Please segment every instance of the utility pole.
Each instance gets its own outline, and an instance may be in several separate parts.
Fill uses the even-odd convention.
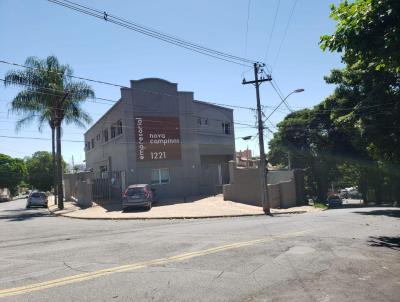
[[[267,172],[268,174],[267,165],[267,160],[265,155],[264,142],[264,127],[262,119],[262,113],[260,100],[259,87],[260,83],[273,80],[269,74],[266,78],[262,77],[259,80],[259,73],[266,64],[254,63],[254,81],[246,81],[244,78],[242,84],[254,84],[256,89],[257,109],[258,134],[259,138],[260,165],[260,174],[261,196],[261,200],[264,213],[271,216],[270,210],[270,206],[268,198],[267,183]]]

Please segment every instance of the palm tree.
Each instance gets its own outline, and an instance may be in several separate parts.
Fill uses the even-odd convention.
[[[52,137],[53,173],[58,193],[58,208],[63,209],[62,167],[61,160],[61,128],[63,121],[67,124],[73,124],[83,127],[91,122],[91,118],[81,107],[85,100],[94,97],[94,93],[91,87],[84,82],[70,80],[73,72],[69,65],[61,65],[55,56],[50,56],[43,60],[33,57],[28,57],[25,62],[26,70],[12,70],[6,73],[5,82],[6,86],[18,86],[24,88],[15,97],[11,104],[11,112],[24,116],[16,124],[17,131],[24,125],[37,120],[40,132],[46,123],[51,127]]]

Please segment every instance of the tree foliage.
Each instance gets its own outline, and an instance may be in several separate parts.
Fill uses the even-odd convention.
[[[4,154],[0,154],[0,188],[8,188],[12,194],[15,194],[17,185],[18,186],[26,175],[27,172],[25,164],[23,160],[17,158],[13,158],[9,156]]]
[[[52,154],[46,151],[37,151],[30,157],[25,158],[28,176],[27,177],[28,183],[36,189],[46,191],[50,191],[54,183],[53,179],[52,164]],[[66,164],[63,160],[63,170],[65,170]]]
[[[15,86],[23,88],[15,97],[11,104],[13,112],[23,116],[17,123],[17,130],[25,124],[37,120],[40,131],[44,124],[48,123],[52,131],[52,147],[53,169],[54,177],[57,181],[58,192],[59,208],[63,209],[63,200],[61,146],[61,139],[62,133],[61,128],[63,123],[69,124],[71,123],[83,127],[91,122],[91,118],[87,112],[83,110],[82,105],[88,98],[93,98],[95,94],[91,87],[85,81],[76,81],[72,80],[73,71],[69,65],[60,64],[59,60],[54,56],[49,56],[45,59],[41,59],[34,57],[27,57],[25,64],[27,68],[23,70],[11,70],[6,73],[4,84],[7,86]]]
[[[358,185],[365,198],[372,195],[377,201],[390,200],[400,200],[400,128],[400,0],[356,0],[352,2],[344,1],[337,6],[331,5],[331,16],[337,23],[335,33],[321,37],[321,49],[342,52],[342,59],[345,64],[345,68],[332,70],[330,75],[325,77],[326,83],[337,85],[333,93],[313,109],[299,111],[288,115],[283,122],[279,124],[278,130],[270,144],[270,160],[274,163],[286,163],[288,158],[281,154],[287,153],[292,154],[292,166],[305,169],[309,188],[322,200],[326,195],[328,185],[333,182],[341,186]]]
[[[82,109],[82,104],[89,98],[94,98],[94,93],[90,86],[82,81],[74,81],[70,79],[73,74],[72,68],[68,65],[60,64],[59,60],[54,56],[49,56],[45,59],[40,59],[36,57],[28,57],[24,64],[29,67],[24,70],[11,70],[6,73],[4,82],[6,86],[15,86],[23,88],[14,98],[11,104],[11,108],[12,112],[23,116],[16,124],[17,130],[26,124],[36,120],[38,125],[40,131],[46,123],[52,128],[58,119],[68,124],[74,124],[80,127],[83,127],[92,121],[88,113]],[[61,110],[57,110],[55,104],[63,99]],[[66,91],[69,94],[65,97]]]
[[[358,0],[350,2],[346,0],[341,3],[337,6],[331,5],[331,18],[337,22],[335,33],[331,35],[325,35],[321,37],[321,46],[323,50],[342,52],[344,62],[350,66],[362,63],[367,63],[366,67],[378,70],[384,70],[391,73],[400,73],[400,54],[398,50],[400,49],[400,2],[397,0]]]

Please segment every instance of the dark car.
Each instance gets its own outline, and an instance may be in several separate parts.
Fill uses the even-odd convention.
[[[146,184],[135,184],[127,187],[123,195],[122,200],[122,206],[123,210],[124,210],[130,207],[144,207],[150,210],[152,206],[153,200],[153,194],[150,185]]]
[[[341,198],[340,197],[336,195],[332,195],[327,198],[327,206],[330,208],[334,207],[338,207],[342,206],[343,203]]]

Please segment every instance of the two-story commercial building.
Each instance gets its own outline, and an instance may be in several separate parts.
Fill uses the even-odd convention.
[[[193,92],[178,91],[177,84],[156,78],[148,78],[131,82],[131,88],[121,88],[121,99],[106,112],[85,134],[86,167],[93,172],[95,178],[109,178],[112,183],[118,182],[122,190],[129,184],[143,183],[151,184],[156,190],[156,194],[160,197],[188,196],[215,193],[217,187],[229,181],[228,161],[234,159],[235,148],[233,114],[232,109],[193,99]]]

